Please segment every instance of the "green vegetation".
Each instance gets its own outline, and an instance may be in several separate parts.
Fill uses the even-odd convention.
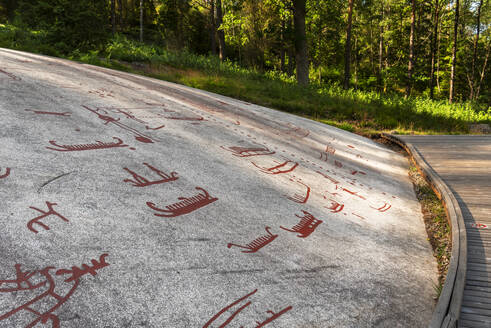
[[[434,286],[436,295],[435,299],[439,298],[444,283],[450,261],[451,253],[451,230],[445,210],[441,202],[437,196],[415,166],[410,165],[409,175],[413,183],[416,194],[420,202],[426,229],[428,235],[428,239],[433,249],[433,254],[437,261],[439,275],[438,284]]]
[[[187,85],[304,116],[351,131],[366,134],[377,133],[381,131],[395,130],[401,133],[467,133],[469,123],[491,123],[491,109],[486,112],[473,109],[472,103],[449,104],[445,101],[438,101],[420,97],[413,97],[406,99],[398,95],[383,95],[375,92],[356,90],[343,90],[339,85],[317,85],[313,84],[308,87],[301,87],[296,84],[294,78],[277,71],[261,72],[257,70],[243,68],[230,61],[221,62],[216,56],[197,55],[187,52],[174,52],[155,46],[139,43],[118,35],[98,50],[90,51],[86,53],[76,50],[66,55],[54,46],[50,46],[45,43],[46,33],[22,30],[9,25],[0,25],[0,47],[4,47],[64,57],[89,63],[142,74]]]

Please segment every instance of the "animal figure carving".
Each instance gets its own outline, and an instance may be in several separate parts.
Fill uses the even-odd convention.
[[[280,226],[280,228],[286,231],[300,233],[296,236],[300,238],[305,238],[312,234],[315,230],[323,221],[316,218],[308,212],[302,210],[305,216],[295,215],[301,219],[299,223],[294,226],[290,229]]]
[[[253,156],[270,155],[275,154],[275,151],[270,151],[268,148],[264,147],[239,147],[237,146],[226,148],[222,146],[222,148],[228,151],[232,152],[233,155],[239,157],[249,157]]]
[[[150,202],[146,202],[147,206],[156,211],[161,213],[154,213],[155,216],[164,217],[174,217],[189,213],[216,201],[218,198],[211,197],[206,190],[197,186],[195,189],[203,192],[203,194],[199,193],[195,196],[187,198],[188,197],[180,197],[178,198],[180,201],[170,205],[165,206],[165,209],[160,208],[156,207],[154,203]]]
[[[63,152],[72,151],[81,151],[101,149],[110,148],[124,147],[128,147],[128,145],[124,144],[122,140],[116,137],[112,137],[117,141],[112,143],[97,141],[96,139],[96,143],[88,144],[66,145],[59,145],[53,140],[49,141],[50,144],[59,148],[47,147],[46,148],[51,150]]]
[[[147,163],[142,163],[162,178],[161,180],[150,181],[142,176],[139,175],[133,171],[127,168],[122,168],[133,176],[134,180],[128,179],[124,179],[124,182],[130,182],[133,186],[138,187],[144,187],[156,184],[159,184],[177,180],[178,179],[176,171],[169,174],[163,172]]]
[[[247,249],[242,251],[240,252],[247,253],[254,253],[256,252],[273,241],[273,240],[277,238],[279,236],[276,234],[272,234],[270,231],[271,227],[265,227],[267,234],[256,239],[244,246],[231,243],[227,244],[227,247],[230,248],[233,246],[240,248]]]
[[[26,328],[31,328],[41,324],[45,325],[51,323],[52,328],[60,328],[60,321],[58,317],[54,312],[65,303],[72,296],[79,286],[81,277],[87,274],[96,275],[97,271],[110,265],[104,260],[109,254],[102,254],[98,260],[92,259],[90,265],[84,264],[80,267],[74,266],[70,269],[62,269],[54,271],[54,267],[50,266],[43,269],[30,272],[21,270],[21,264],[15,264],[16,275],[15,279],[0,280],[0,296],[4,293],[10,293],[15,295],[19,292],[26,292],[30,291],[39,293],[25,303],[12,309],[8,308],[5,313],[0,312],[0,322],[16,315],[25,315],[27,320],[31,321],[27,324]],[[57,281],[56,276],[67,276],[63,283],[72,284],[67,288],[62,288]],[[58,293],[62,290],[69,290],[61,295]],[[50,307],[46,307],[47,303]]]

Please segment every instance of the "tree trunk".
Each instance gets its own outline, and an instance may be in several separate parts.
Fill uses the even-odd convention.
[[[210,12],[210,44],[212,56],[217,54],[216,43],[216,32],[215,13],[215,0],[210,0],[210,7],[211,5]]]
[[[382,0],[381,16],[381,20],[379,30],[379,41],[378,62],[378,72],[377,76],[378,82],[378,87],[380,93],[383,90],[382,81],[383,57],[384,31],[384,27],[383,23],[384,17],[384,4]]]
[[[281,24],[280,37],[281,46],[280,44],[280,70],[281,72],[285,72],[285,58],[286,54],[285,37],[285,22],[282,18]]]
[[[480,1],[477,14],[477,29],[473,47],[473,54],[472,63],[471,76],[470,95],[469,97],[472,101],[475,97],[476,77],[475,73],[477,57],[477,51],[480,33],[480,27],[481,9],[483,4],[483,0],[480,0]]]
[[[414,42],[415,22],[416,1],[412,0],[411,23],[410,35],[409,46],[409,57],[407,81],[405,95],[406,98],[410,96],[412,84],[412,78],[414,67]]]
[[[225,58],[226,53],[225,52],[225,38],[224,31],[220,28],[222,24],[223,20],[222,8],[222,4],[221,0],[216,0],[216,18],[217,22],[216,23],[218,31],[219,53],[220,60],[223,61]]]
[[[124,26],[123,9],[123,7],[122,0],[118,0],[118,4],[119,14],[118,22],[120,30],[122,30]]]
[[[296,60],[297,76],[297,81],[299,85],[307,86],[309,83],[309,71],[308,54],[306,34],[305,24],[306,6],[306,0],[293,0],[294,12],[294,23],[295,45]]]
[[[349,0],[348,7],[348,16],[346,32],[345,55],[345,59],[344,82],[344,89],[349,89],[350,78],[351,50],[351,38],[352,20],[352,16],[353,6],[354,0]]]
[[[111,17],[112,31],[113,37],[116,33],[116,5],[115,1],[117,0],[111,0]]]
[[[288,75],[290,76],[294,75],[295,65],[296,67],[295,58],[295,44],[293,43],[294,44],[289,44],[287,51],[288,61]],[[292,14],[292,19],[288,21],[288,30],[292,32],[293,24],[293,16]]]
[[[482,70],[480,74],[480,79],[476,87],[476,90],[475,95],[476,99],[479,98],[480,90],[482,83],[484,79],[486,70],[487,64],[491,50],[491,41],[489,41],[487,47],[485,59],[483,65]]]
[[[140,42],[143,42],[143,0],[140,0]]]
[[[438,28],[439,22],[439,0],[435,0],[435,6],[434,23],[433,21],[434,26],[432,35],[431,54],[431,60],[430,83],[430,99],[434,99],[435,72],[435,66],[437,46],[437,42],[439,30]]]
[[[455,10],[454,29],[454,39],[452,53],[452,60],[451,71],[449,89],[449,103],[453,103],[454,91],[455,76],[456,62],[457,46],[458,32],[459,10],[459,0],[456,0]]]

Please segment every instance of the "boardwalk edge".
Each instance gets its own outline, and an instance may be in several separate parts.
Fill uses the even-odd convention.
[[[450,328],[457,327],[461,309],[466,276],[467,256],[467,245],[466,230],[461,209],[455,196],[440,177],[426,161],[420,153],[411,143],[407,143],[396,136],[384,132],[381,136],[386,139],[401,146],[409,155],[412,161],[430,185],[444,205],[452,232],[452,249],[450,263],[445,281],[437,304],[428,328]]]

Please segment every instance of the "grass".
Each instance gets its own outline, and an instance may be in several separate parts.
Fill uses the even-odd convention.
[[[232,62],[220,62],[216,56],[201,56],[186,52],[171,52],[156,46],[143,44],[118,36],[96,50],[84,54],[75,49],[69,53],[63,53],[54,46],[49,46],[43,43],[43,32],[25,31],[9,25],[0,25],[0,47],[16,49],[63,57],[88,63],[141,74],[190,86],[303,116],[353,132],[366,135],[376,134],[385,131],[394,131],[401,134],[415,133],[436,134],[457,134],[468,133],[470,123],[491,123],[491,108],[477,111],[471,103],[456,104],[417,97],[404,98],[397,95],[381,95],[377,93],[357,90],[343,90],[339,85],[315,85],[308,87],[297,86],[294,78],[279,72],[262,72],[252,69],[243,68]]]
[[[434,287],[437,299],[439,298],[445,279],[450,261],[451,253],[451,230],[445,210],[442,203],[426,181],[421,175],[416,167],[411,164],[410,166],[409,175],[413,183],[417,197],[420,202],[428,238],[433,250],[433,254],[437,261],[439,275],[438,282]]]

